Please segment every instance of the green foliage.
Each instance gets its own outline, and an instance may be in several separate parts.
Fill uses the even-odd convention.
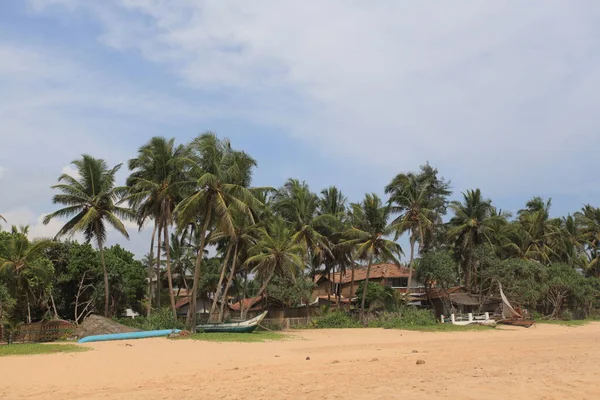
[[[333,311],[318,317],[312,320],[308,327],[321,329],[332,328],[360,328],[362,325],[356,320],[351,317],[346,313],[342,311]]]
[[[252,333],[198,333],[190,335],[189,338],[193,340],[198,340],[216,342],[241,342],[246,343],[261,342],[276,341],[283,340],[289,337],[289,335],[265,331],[256,331]],[[181,338],[186,339],[187,337]]]
[[[152,330],[175,329],[184,329],[184,324],[173,316],[171,310],[167,308],[164,308],[160,310],[156,310],[148,317],[124,318],[115,319],[121,324],[142,330]]]
[[[392,309],[396,304],[396,299],[394,295],[394,291],[391,287],[383,285],[377,282],[369,282],[365,300],[365,307],[366,307],[372,310],[381,309]],[[366,281],[362,281],[358,286],[356,291],[356,295],[358,298],[362,298],[365,284],[363,283]]]
[[[386,312],[381,314],[369,322],[369,327],[379,327],[388,329],[397,328],[401,329],[410,326],[417,326],[422,327],[436,325],[437,323],[432,310],[420,309],[413,307],[402,307],[398,312]]]
[[[128,306],[136,311],[143,312],[143,308],[142,300],[145,296],[147,285],[146,279],[147,275],[146,269],[141,262],[134,259],[134,254],[117,245],[106,250],[105,257],[109,278],[109,292],[112,315],[121,315]],[[97,290],[103,290],[103,281],[99,282]]]
[[[417,275],[420,281],[431,287],[434,286],[445,288],[449,288],[457,285],[459,280],[457,264],[450,251],[439,250],[425,253],[418,261],[417,268]]]
[[[70,344],[49,344],[32,343],[28,344],[16,344],[0,346],[0,357],[5,356],[27,355],[46,354],[66,353],[73,352],[82,352],[90,350],[87,347]]]
[[[267,290],[269,296],[277,300],[287,307],[292,307],[300,304],[310,298],[315,285],[308,277],[303,276],[292,279],[287,276],[285,277],[275,276],[268,285]]]

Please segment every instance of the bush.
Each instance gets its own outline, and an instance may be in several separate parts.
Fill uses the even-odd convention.
[[[334,311],[318,317],[311,322],[308,327],[313,328],[321,329],[328,328],[358,328],[362,325],[356,320],[351,317],[343,311]]]
[[[388,312],[380,314],[378,317],[369,322],[369,327],[379,327],[387,329],[400,328],[408,326],[430,326],[436,324],[435,316],[431,310],[419,309],[412,307],[405,307],[397,312]]]
[[[118,322],[124,325],[143,330],[152,330],[175,329],[184,329],[184,324],[173,316],[170,309],[166,308],[154,311],[149,317],[125,318],[117,319]]]
[[[573,320],[573,313],[568,309],[566,309],[562,311],[561,315],[561,319],[567,321]]]

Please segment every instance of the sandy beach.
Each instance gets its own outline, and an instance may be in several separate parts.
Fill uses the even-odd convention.
[[[185,340],[152,339],[89,344],[91,351],[80,353],[6,357],[0,358],[0,399],[144,399],[336,399],[340,398],[367,399],[600,399],[600,322],[579,327],[538,325],[529,329],[504,327],[491,331],[436,333],[375,329],[340,330],[311,330],[291,332],[289,340],[265,343],[219,343]],[[416,365],[417,360],[424,360],[426,364]]]

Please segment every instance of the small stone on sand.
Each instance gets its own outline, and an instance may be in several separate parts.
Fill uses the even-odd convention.
[[[425,361],[423,360],[418,360],[417,359],[416,364],[419,365],[425,364]]]

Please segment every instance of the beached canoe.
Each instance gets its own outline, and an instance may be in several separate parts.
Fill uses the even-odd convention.
[[[221,323],[205,324],[197,325],[197,332],[213,332],[236,333],[250,333],[254,331],[259,325],[262,320],[266,317],[268,311],[266,311],[258,316],[254,318],[244,321],[239,322]]]
[[[172,333],[178,333],[181,331],[177,329],[170,329],[166,330],[155,330],[151,331],[129,332],[125,333],[109,334],[88,336],[80,339],[77,343],[85,343],[103,341],[121,340],[136,339],[168,336]]]

